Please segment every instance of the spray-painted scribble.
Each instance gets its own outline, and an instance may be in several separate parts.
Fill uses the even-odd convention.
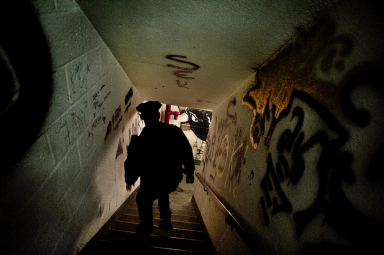
[[[213,182],[224,177],[223,184],[234,198],[239,197],[239,190],[241,171],[245,163],[245,159],[248,148],[248,140],[247,136],[244,136],[242,128],[236,125],[237,123],[237,114],[234,108],[236,105],[236,98],[233,98],[228,104],[226,118],[219,121],[215,119],[213,127],[209,130],[214,133],[207,135],[206,146],[205,153],[202,160],[202,166],[200,174],[205,178],[207,169],[209,164],[211,165],[213,170],[209,175]],[[233,136],[229,134],[234,134]]]
[[[192,72],[197,70],[201,67],[191,62],[186,61],[178,59],[176,58],[180,58],[184,59],[188,58],[186,56],[178,55],[167,55],[166,58],[175,61],[189,65],[193,66],[188,68],[184,67],[176,66],[172,64],[167,64],[167,66],[171,68],[177,69],[179,70],[174,71],[174,75],[179,78],[184,79],[194,79],[196,78],[192,77],[188,75],[194,73]],[[183,88],[189,89],[190,88],[186,86],[189,84],[185,81],[183,85],[179,79],[177,79],[176,82],[178,87]]]
[[[176,61],[180,63],[184,63],[193,66],[192,68],[188,68],[176,66],[171,64],[167,64],[167,66],[173,68],[185,71],[194,71],[199,69],[201,67],[195,64],[190,62],[177,59],[177,58],[181,58],[185,59],[187,58],[186,56],[178,55],[167,55],[166,58],[172,60]]]
[[[190,89],[187,87],[185,86],[189,84],[187,82],[184,82],[184,84],[181,84],[180,80],[176,80],[178,88],[179,87]]]

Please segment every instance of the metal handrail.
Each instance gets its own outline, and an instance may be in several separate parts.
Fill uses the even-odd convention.
[[[235,228],[239,234],[243,239],[252,252],[259,255],[265,254],[265,252],[254,242],[250,236],[236,218],[233,214],[223,203],[217,196],[200,175],[199,173],[195,173],[196,176],[203,186],[205,191],[212,197],[214,201],[218,206],[220,210],[224,213],[226,223],[230,225],[232,229]]]

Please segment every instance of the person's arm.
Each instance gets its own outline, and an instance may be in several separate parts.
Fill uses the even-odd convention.
[[[186,177],[186,182],[189,183],[193,183],[194,181],[194,175],[195,167],[193,153],[192,148],[188,140],[183,131],[179,128],[178,135],[178,136],[180,147],[182,160],[182,164],[184,165]]]
[[[133,185],[137,180],[139,176],[138,165],[140,163],[139,156],[140,156],[139,145],[138,136],[136,135],[132,135],[131,138],[131,142],[127,148],[127,158],[125,162],[124,161],[125,177],[126,187],[127,191],[130,191]]]

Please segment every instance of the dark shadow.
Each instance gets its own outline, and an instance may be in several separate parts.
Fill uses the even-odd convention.
[[[3,2],[0,12],[0,29],[1,33],[0,42],[0,75],[1,79],[0,114],[0,132],[2,136],[2,152],[0,157],[2,164],[2,172],[17,162],[36,140],[46,117],[49,106],[52,93],[52,71],[50,51],[43,31],[34,9],[30,1],[24,0],[20,1],[7,1]]]

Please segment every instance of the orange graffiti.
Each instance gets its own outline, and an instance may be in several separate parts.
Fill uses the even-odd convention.
[[[326,14],[318,20],[315,25],[306,29],[298,29],[298,35],[289,45],[285,46],[278,52],[264,65],[257,70],[255,81],[244,94],[242,104],[248,106],[254,113],[254,118],[251,127],[251,140],[253,148],[256,148],[259,141],[258,139],[264,132],[264,127],[262,123],[266,114],[272,113],[272,117],[278,119],[283,111],[289,104],[294,91],[302,91],[307,93],[327,105],[333,108],[336,104],[342,87],[333,77],[345,69],[344,60],[352,52],[353,46],[353,41],[348,35],[336,35],[336,26]],[[257,127],[258,123],[262,127]],[[328,80],[324,81],[325,76]],[[254,135],[255,131],[258,135]]]

